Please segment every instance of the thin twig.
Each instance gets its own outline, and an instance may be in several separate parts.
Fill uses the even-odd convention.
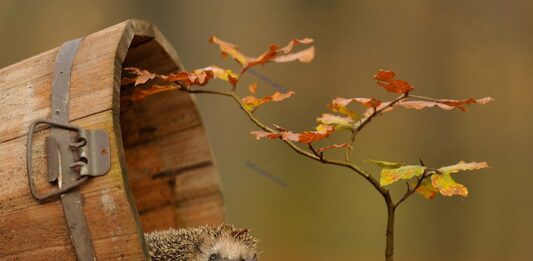
[[[378,115],[385,110],[392,107],[397,103],[404,99],[408,98],[410,94],[406,93],[401,95],[391,102],[382,108],[381,107],[378,111],[374,107],[374,111],[367,117],[360,120],[360,124],[356,129],[353,136],[352,140],[355,141],[356,136],[374,117]]]

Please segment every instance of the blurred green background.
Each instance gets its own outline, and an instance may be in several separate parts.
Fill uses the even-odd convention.
[[[64,41],[83,36],[130,18],[141,18],[155,23],[175,47],[188,69],[214,64],[235,68],[233,61],[221,59],[218,49],[207,42],[208,37],[213,34],[240,45],[243,51],[251,55],[259,54],[271,43],[285,44],[291,38],[308,36],[315,39],[317,52],[314,62],[310,64],[291,63],[261,67],[257,70],[285,88],[295,91],[297,95],[282,103],[264,105],[256,114],[265,121],[296,130],[311,129],[315,124],[315,117],[326,111],[325,105],[336,96],[394,98],[375,85],[372,77],[377,68],[393,69],[416,86],[416,94],[442,98],[494,97],[496,102],[483,106],[475,106],[467,113],[430,109],[423,111],[397,110],[375,120],[358,138],[354,161],[376,174],[376,169],[361,161],[368,158],[413,163],[422,157],[426,164],[437,167],[462,161],[489,161],[491,169],[457,175],[457,180],[468,186],[471,195],[466,199],[437,197],[429,202],[414,194],[397,212],[396,260],[530,260],[533,256],[533,198],[530,189],[533,179],[531,168],[533,122],[531,118],[533,90],[530,84],[533,67],[533,1],[450,0],[444,1],[415,0],[409,1],[72,1],[44,1],[0,0],[0,68],[60,45]],[[313,162],[296,154],[278,141],[256,141],[247,133],[255,128],[228,98],[200,96],[198,100],[222,177],[228,222],[249,227],[261,241],[262,260],[383,260],[386,212],[383,200],[363,179],[346,170]],[[284,188],[247,166],[247,160],[288,185]],[[275,89],[260,81],[260,94],[271,94]],[[395,189],[396,196],[403,192],[404,186],[400,184]],[[223,83],[214,83],[211,88],[227,88]],[[244,84],[255,79],[249,74]]]

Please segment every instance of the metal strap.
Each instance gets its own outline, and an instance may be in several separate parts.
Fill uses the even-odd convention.
[[[61,47],[58,54],[53,75],[51,105],[52,103],[52,120],[57,123],[64,124],[68,124],[69,120],[69,93],[71,81],[71,71],[73,60],[81,42],[81,38],[64,43]],[[74,247],[77,259],[83,261],[95,260],[95,254],[83,209],[83,199],[78,189],[61,195],[61,199],[72,242]],[[74,162],[70,148],[71,138],[69,131],[62,128],[52,127],[51,132],[51,136],[57,143],[59,153],[60,161],[58,170],[49,173],[49,180],[52,182],[57,180],[60,189],[64,187],[68,187],[79,182],[80,176],[70,167]]]

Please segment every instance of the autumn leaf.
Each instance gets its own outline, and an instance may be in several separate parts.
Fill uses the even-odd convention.
[[[333,112],[337,112],[345,115],[353,119],[353,120],[357,120],[360,118],[359,117],[357,113],[350,110],[346,107],[351,101],[350,100],[352,99],[347,99],[339,97],[338,97],[332,101],[328,106],[329,109]]]
[[[157,74],[142,69],[131,67],[126,67],[128,68],[123,68],[123,70],[132,74],[136,75],[136,77],[134,78],[123,78],[121,84],[124,84],[135,83],[135,86],[146,83],[147,81],[155,78]]]
[[[213,73],[213,77],[217,79],[220,79],[228,82],[232,85],[235,86],[239,78],[240,77],[229,69],[223,69],[217,66],[212,65],[212,66],[207,67],[200,69],[194,70],[193,73],[198,74],[199,74],[203,71],[210,71]]]
[[[264,131],[251,131],[250,134],[254,136],[257,140],[260,140],[262,138],[276,139],[280,137],[281,136],[280,134]]]
[[[405,165],[402,163],[391,162],[376,160],[365,160],[365,162],[374,164],[382,168],[389,169],[393,169],[398,168]]]
[[[132,101],[137,102],[144,100],[146,97],[157,93],[169,91],[177,90],[177,86],[167,85],[162,86],[160,85],[153,85],[148,89],[135,89],[131,97],[130,98]]]
[[[376,108],[381,105],[382,102],[379,100],[372,98],[352,98],[351,100],[359,103],[367,107],[372,108]]]
[[[301,51],[294,53],[290,53],[296,45],[306,45],[310,44],[314,41],[309,38],[291,40],[286,46],[282,47],[276,45],[272,45],[262,54],[256,57],[249,57],[243,54],[239,49],[237,45],[224,41],[212,35],[210,42],[218,45],[223,56],[224,57],[230,56],[238,62],[242,67],[241,74],[251,67],[258,65],[263,65],[269,62],[275,62],[280,63],[296,61],[305,62],[309,62],[313,60],[315,50],[313,46]]]
[[[465,163],[464,161],[460,161],[460,162],[454,165],[439,168],[438,170],[441,172],[446,173],[456,173],[460,171],[475,170],[486,168],[488,168],[488,166],[487,162],[475,162]]]
[[[238,46],[231,43],[229,43],[217,38],[216,36],[211,36],[209,40],[210,42],[215,44],[219,46],[221,52],[223,57],[231,56],[234,59],[240,64],[243,66],[247,64],[249,58],[240,52]]]
[[[402,80],[395,79],[396,74],[393,71],[379,70],[374,76],[375,79],[378,80],[378,85],[379,85],[385,89],[390,92],[401,94],[404,94],[409,92],[413,90],[414,88],[413,86],[406,81]]]
[[[307,144],[321,140],[328,137],[332,133],[334,132],[334,128],[331,126],[325,126],[325,129],[321,130],[313,131],[307,131],[300,133],[296,133],[285,129],[275,125],[276,129],[280,130],[280,133],[275,133],[260,131],[252,131],[251,134],[258,140],[264,138],[275,139],[281,137],[283,140],[297,142]]]
[[[352,147],[348,144],[334,144],[329,146],[318,148],[317,151],[318,152],[320,153],[326,151],[324,150],[339,148],[341,148]]]
[[[211,78],[215,77],[213,70],[204,70],[200,69],[193,72],[181,71],[177,73],[172,73],[168,75],[161,75],[160,78],[166,81],[171,82],[175,82],[179,81],[188,86],[196,85],[199,86],[203,86],[207,84]]]
[[[426,167],[417,165],[406,165],[408,166],[403,166],[396,168],[386,168],[382,169],[380,177],[380,185],[385,186],[393,183],[401,179],[410,179],[416,176],[421,176],[426,169]]]
[[[447,196],[459,195],[463,197],[467,197],[468,193],[467,188],[463,185],[458,183],[451,177],[450,173],[445,173],[441,174],[433,174],[431,177],[432,185],[439,190],[440,194]]]
[[[272,59],[272,61],[278,63],[282,63],[296,61],[307,63],[311,62],[314,58],[315,48],[311,47],[304,50],[295,53],[279,56],[276,57]]]
[[[462,111],[467,111],[465,106],[473,104],[486,104],[494,99],[490,97],[485,97],[480,99],[474,99],[472,98],[464,100],[455,100],[445,99],[430,101],[413,100],[405,101],[401,101],[396,104],[408,109],[415,109],[420,110],[426,108],[434,107],[436,106],[442,109],[447,110],[458,109]]]
[[[491,101],[493,101],[493,98],[489,97],[483,97],[485,98],[478,99],[474,99],[472,98],[464,100],[460,100],[442,99],[438,100],[438,103],[447,105],[458,109],[462,111],[466,111],[466,105],[477,104],[485,104]]]
[[[300,133],[296,133],[288,131],[283,132],[282,131],[281,136],[283,140],[293,141],[301,143],[307,144],[321,140],[326,138],[330,136],[330,134],[334,132],[334,127],[328,126],[325,130],[315,131],[307,131]]]
[[[341,113],[352,118],[354,120],[358,120],[359,118],[358,114],[348,109],[347,107],[350,103],[355,102],[359,103],[369,108],[370,111],[373,111],[380,107],[382,103],[381,101],[373,98],[347,98],[337,97],[327,106],[331,111]]]
[[[253,83],[249,86],[249,90],[253,95],[248,96],[241,98],[241,101],[245,109],[251,112],[253,112],[261,105],[265,103],[275,101],[273,102],[281,101],[288,98],[292,96],[292,95],[296,93],[292,91],[285,93],[276,92],[272,95],[259,98],[255,96],[257,89],[258,88],[257,83]]]
[[[416,192],[420,194],[422,196],[427,199],[433,199],[435,196],[439,191],[438,189],[433,186],[432,182],[429,178],[425,178],[421,183],[419,187],[416,190]],[[416,183],[412,185],[416,187]]]
[[[324,125],[330,125],[335,127],[335,130],[341,130],[345,129],[352,130],[354,126],[354,122],[352,118],[343,116],[339,116],[326,113],[325,113],[321,115],[323,116],[317,118],[316,120],[319,124]]]

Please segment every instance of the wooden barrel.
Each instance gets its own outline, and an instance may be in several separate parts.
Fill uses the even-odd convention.
[[[110,139],[111,169],[105,176],[92,177],[78,188],[82,196],[83,208],[97,260],[114,259],[135,260],[148,259],[142,232],[171,227],[183,227],[222,223],[224,219],[223,203],[219,178],[205,131],[195,105],[195,98],[188,94],[176,91],[156,94],[136,103],[129,102],[120,86],[122,68],[133,66],[161,73],[168,73],[183,68],[177,54],[156,27],[145,21],[129,20],[83,38],[72,64],[69,123],[85,128],[106,130]],[[71,260],[76,258],[61,202],[58,198],[42,204],[31,196],[26,173],[26,137],[31,121],[51,117],[51,97],[52,74],[59,47],[0,70],[0,260]],[[33,173],[37,189],[42,192],[54,190],[58,186],[48,183],[45,138],[50,135],[50,128],[42,128],[35,132],[33,140]]]

